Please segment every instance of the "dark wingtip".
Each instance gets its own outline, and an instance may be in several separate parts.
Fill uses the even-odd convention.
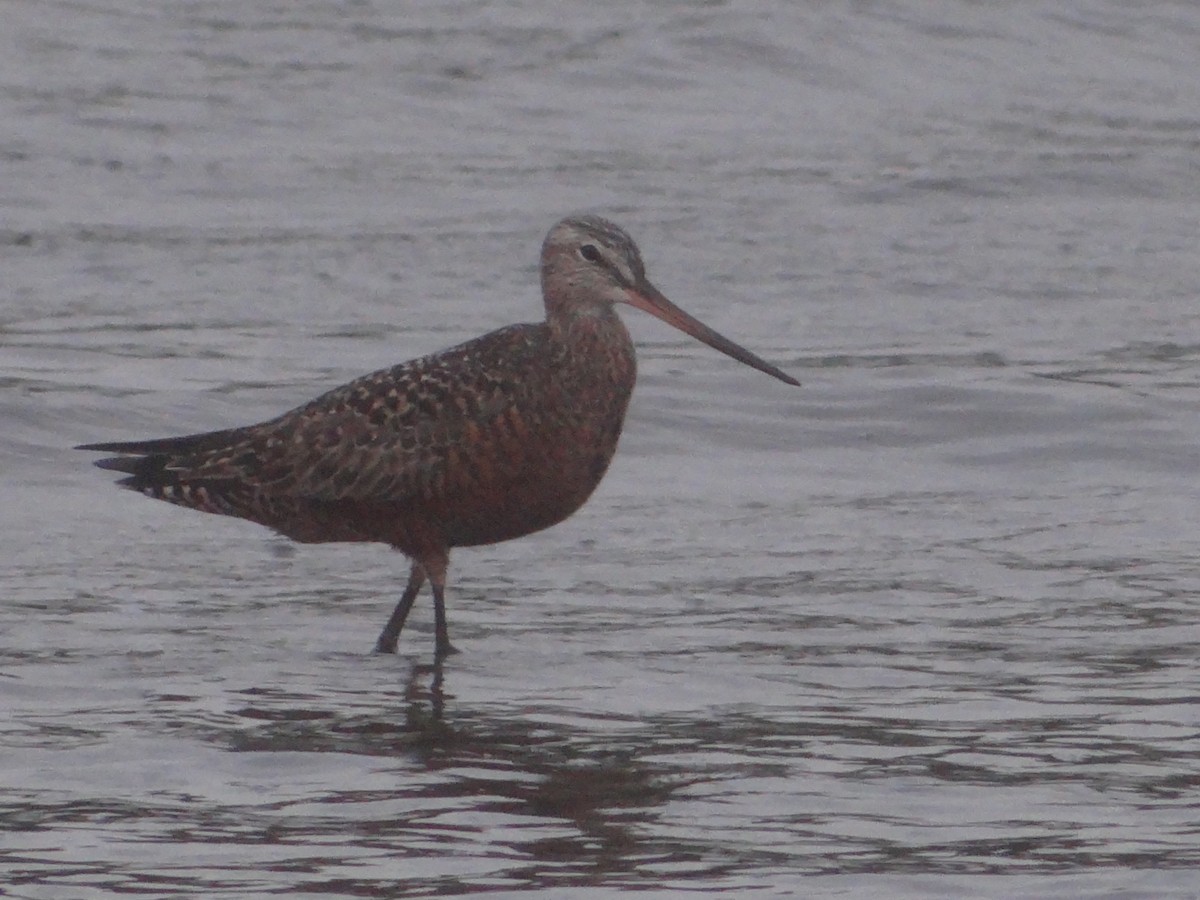
[[[143,442],[104,442],[76,445],[73,449],[78,450],[128,454],[150,452],[143,447],[153,442],[145,441]]]
[[[118,472],[128,476],[117,481],[117,485],[136,490],[143,490],[161,482],[167,458],[164,454],[144,454],[134,455],[112,456],[93,461],[93,465],[101,469]],[[76,449],[134,453],[116,445],[83,445]]]
[[[118,480],[117,485],[140,491],[161,487],[176,480],[175,474],[167,469],[167,462],[181,454],[197,453],[207,447],[220,446],[226,443],[233,432],[221,431],[172,438],[121,442],[103,442],[77,445],[75,450],[94,451],[120,455],[110,456],[94,461],[94,465],[102,469],[120,472],[130,477]]]
[[[145,467],[147,457],[125,456],[102,458],[93,462],[95,466],[102,469],[134,474]]]
[[[122,486],[141,489],[142,481],[153,468],[150,457],[143,455],[126,455],[102,458],[92,463],[99,468],[123,473],[134,477],[122,479],[116,483]],[[124,453],[134,453],[120,444],[102,443],[76,445],[75,450]]]
[[[189,454],[225,446],[238,439],[241,429],[229,429],[224,431],[209,432],[158,439],[111,442],[100,442],[77,445],[74,449],[79,450],[123,454],[149,455],[160,454]]]

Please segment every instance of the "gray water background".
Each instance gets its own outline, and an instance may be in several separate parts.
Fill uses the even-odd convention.
[[[750,2],[152,3],[7,1],[0,13],[0,895],[19,898],[505,895],[642,895],[1190,898],[1200,897],[1200,489],[1200,7],[1190,3]],[[296,547],[251,524],[191,513],[116,490],[73,443],[223,428],[272,416],[352,377],[539,314],[535,253],[551,222],[581,208],[613,216],[639,239],[653,280],[677,303],[804,380],[797,390],[745,369],[633,310],[624,315],[640,346],[641,378],[614,467],[592,501],[565,525],[520,541],[455,554],[449,602],[451,633],[463,652],[431,674],[431,613],[424,597],[394,658],[367,652],[404,582],[405,561],[383,547]]]

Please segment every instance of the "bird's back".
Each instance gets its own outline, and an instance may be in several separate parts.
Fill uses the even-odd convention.
[[[599,483],[615,450],[634,378],[633,346],[615,314],[610,321],[591,323],[564,341],[544,324],[511,326],[438,353],[358,378],[270,421],[248,427],[153,441],[92,445],[88,448],[124,454],[97,464],[127,474],[122,485],[177,505],[254,520],[299,541],[383,541],[414,555],[430,548],[492,543],[546,528],[573,513]]]

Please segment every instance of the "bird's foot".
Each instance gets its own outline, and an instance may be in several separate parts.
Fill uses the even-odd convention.
[[[377,641],[373,652],[377,654],[395,654],[397,650],[398,640],[396,637],[389,640],[382,636]]]

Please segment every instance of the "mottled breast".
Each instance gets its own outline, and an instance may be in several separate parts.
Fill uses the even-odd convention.
[[[432,495],[431,511],[441,523],[448,546],[467,546],[511,539],[554,525],[571,515],[587,500],[605,474],[616,449],[635,378],[635,362],[628,334],[616,316],[582,318],[566,335],[554,336],[547,326],[536,326],[526,353],[515,354],[502,366],[509,386],[489,416],[473,423],[460,446],[446,448],[445,485]]]

